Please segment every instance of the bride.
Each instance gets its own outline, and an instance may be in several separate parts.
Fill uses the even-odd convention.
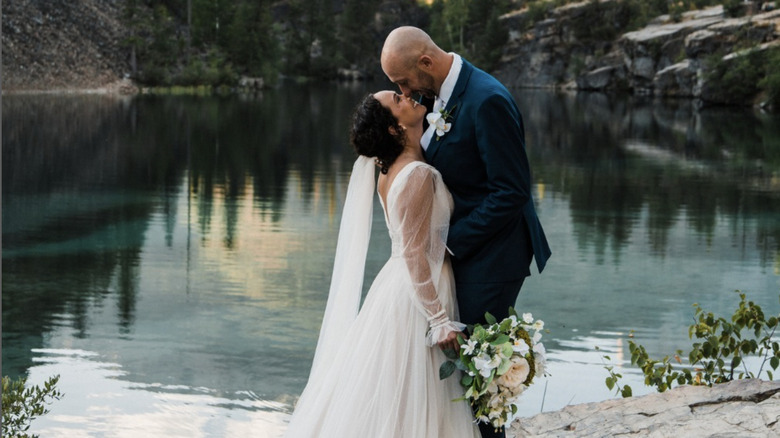
[[[390,91],[382,91],[366,97],[355,111],[350,141],[359,155],[352,171],[341,223],[329,296],[309,380],[296,406],[285,436],[291,438],[377,437],[398,438],[480,438],[467,402],[453,400],[462,396],[463,392],[456,378],[439,380],[438,369],[445,359],[442,349],[458,347],[456,336],[465,326],[455,321],[457,314],[453,276],[445,247],[453,201],[438,172],[424,162],[420,142],[426,109],[412,100]],[[391,256],[372,283],[362,307],[358,312],[371,223],[375,188],[379,196],[392,244]],[[375,187],[375,165],[380,166],[381,172]]]

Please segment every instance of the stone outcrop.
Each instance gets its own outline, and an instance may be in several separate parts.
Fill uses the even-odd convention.
[[[654,80],[657,72],[661,71],[675,64],[677,59],[683,58],[686,52],[685,37],[689,34],[706,28],[721,22],[724,13],[721,6],[691,13],[684,14],[680,23],[670,22],[669,16],[661,16],[642,29],[624,34],[620,39],[620,43],[624,57],[624,64],[627,70],[628,81],[631,87],[639,94],[653,93]]]
[[[128,51],[120,45],[126,36],[120,17],[123,2],[118,0],[16,0],[2,4],[2,90],[45,90],[94,89],[117,88],[123,90],[121,79],[130,71]]]
[[[569,406],[559,411],[539,414],[530,418],[518,418],[512,425],[507,435],[519,438],[546,437],[614,437],[618,436],[647,437],[725,437],[765,438],[780,436],[780,382],[746,379],[713,386],[684,386],[662,393],[656,393],[643,396]]]
[[[748,47],[763,50],[780,43],[777,33],[780,29],[780,10],[747,17],[724,19],[721,6],[699,12],[687,13],[681,23],[665,24],[666,16],[642,30],[625,34],[621,40],[626,59],[629,82],[636,92],[661,96],[696,97],[711,101],[716,96],[708,96],[703,81],[703,70],[706,58],[715,54],[726,53],[724,60],[732,59],[738,56]],[[646,69],[642,70],[633,68],[640,61],[645,61]]]
[[[704,77],[705,59],[716,54],[726,61],[742,56],[747,48],[763,50],[780,45],[780,10],[769,10],[739,18],[726,18],[722,6],[684,13],[676,21],[668,15],[658,17],[641,29],[619,35],[609,33],[610,29],[625,23],[624,4],[615,0],[602,0],[597,3],[586,1],[555,9],[548,13],[548,18],[527,28],[530,11],[526,9],[507,14],[501,18],[510,30],[510,38],[495,74],[502,82],[511,87],[558,87],[582,90],[602,90],[621,89],[630,90],[637,94],[701,98],[705,100],[717,97],[708,95]],[[594,22],[594,14],[608,24]]]
[[[493,74],[509,87],[547,87],[566,86],[573,87],[575,79],[583,76],[582,88],[588,89],[596,85],[603,89],[612,87],[616,81],[624,77],[623,72],[612,67],[618,66],[622,67],[622,54],[614,49],[619,48],[613,39],[582,38],[582,26],[588,26],[584,22],[590,19],[585,13],[584,3],[577,3],[554,9],[548,13],[548,19],[535,23],[532,28],[526,30],[526,23],[531,19],[530,12],[526,9],[507,14],[501,18],[509,29],[509,39],[504,49],[502,59]],[[612,79],[604,84],[605,75]],[[593,71],[592,78],[583,78]]]

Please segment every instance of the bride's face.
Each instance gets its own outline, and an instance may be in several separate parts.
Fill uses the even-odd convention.
[[[417,103],[413,100],[402,95],[388,90],[374,93],[374,97],[385,107],[389,109],[396,118],[401,126],[412,127],[422,123],[427,111],[425,106]]]

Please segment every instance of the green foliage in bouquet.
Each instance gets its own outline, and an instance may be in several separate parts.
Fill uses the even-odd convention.
[[[47,413],[46,405],[61,398],[62,394],[55,388],[60,376],[53,376],[45,382],[43,387],[33,386],[25,389],[26,378],[22,377],[12,380],[5,375],[2,379],[2,438],[36,438],[38,435],[28,435],[27,431],[30,426],[30,422],[36,417]]]
[[[655,386],[659,393],[671,389],[674,384],[681,385],[685,384],[710,386],[738,379],[751,378],[760,378],[763,372],[771,381],[774,377],[773,372],[765,368],[767,364],[775,371],[780,365],[780,344],[774,337],[780,318],[780,314],[767,318],[759,305],[747,300],[745,294],[739,293],[740,298],[739,306],[730,318],[716,317],[713,313],[704,311],[698,304],[694,304],[695,312],[695,323],[689,327],[689,337],[697,339],[687,357],[690,365],[676,370],[674,363],[682,364],[683,351],[679,349],[673,357],[667,356],[660,360],[651,359],[644,347],[629,340],[632,363],[640,367],[645,377],[644,383],[648,386]],[[622,376],[616,373],[608,366],[609,374],[606,383],[610,391],[615,385],[625,398],[632,393],[628,385],[620,386],[617,380]],[[747,368],[744,358],[753,355],[763,359],[756,374]]]
[[[440,369],[440,379],[447,378],[457,370],[463,371],[460,383],[465,390],[464,396],[456,400],[467,400],[474,409],[477,420],[491,424],[497,428],[504,426],[509,417],[517,412],[516,402],[524,390],[533,382],[535,377],[544,373],[544,367],[546,362],[544,346],[539,342],[544,324],[542,320],[534,320],[530,313],[524,313],[520,319],[514,308],[509,308],[509,316],[499,323],[490,313],[485,314],[488,325],[476,325],[470,328],[470,335],[468,340],[459,335],[460,352],[451,351],[445,352],[450,360],[444,362]]]

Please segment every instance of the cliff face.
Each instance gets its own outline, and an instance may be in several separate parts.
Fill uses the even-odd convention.
[[[629,89],[635,93],[698,98],[718,101],[705,82],[703,63],[712,53],[727,54],[724,59],[738,59],[743,47],[771,48],[780,45],[780,9],[738,18],[725,18],[722,6],[686,13],[677,22],[667,15],[659,17],[642,29],[620,35],[614,30],[625,26],[630,17],[618,0],[599,0],[596,12],[590,0],[553,9],[546,19],[526,28],[530,12],[526,9],[507,14],[501,18],[510,30],[510,38],[504,49],[502,59],[494,73],[502,82],[511,87],[562,87],[583,90]],[[3,5],[2,16],[2,90],[96,89],[111,85],[126,86],[122,79],[130,73],[130,51],[122,45],[128,34],[120,19],[124,0],[14,0]],[[383,1],[382,16],[411,18],[408,9],[400,8],[401,2]]]
[[[123,2],[119,0],[16,0],[2,4],[2,90],[38,90],[100,88],[118,81],[129,71],[129,52],[121,46],[125,33],[119,19]]]
[[[761,50],[780,45],[780,9],[739,18],[726,18],[721,6],[685,13],[677,23],[668,16],[658,17],[642,29],[620,35],[593,31],[620,19],[621,12],[619,2],[608,0],[602,0],[598,17],[601,22],[595,22],[590,1],[569,5],[552,11],[552,18],[536,23],[531,30],[521,31],[528,10],[521,10],[501,17],[510,29],[510,40],[495,74],[506,85],[516,87],[559,87],[587,90],[629,89],[638,94],[703,98],[709,100],[708,89],[703,72],[703,60],[713,54],[726,54],[725,60],[737,58],[745,47],[755,47]]]

